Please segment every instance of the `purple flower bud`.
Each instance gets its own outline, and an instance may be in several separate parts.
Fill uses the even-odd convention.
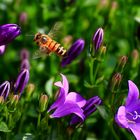
[[[30,65],[28,59],[24,59],[23,61],[22,59],[21,66],[21,70],[26,69],[30,70],[28,69],[30,69]]]
[[[14,86],[15,91],[16,93],[20,93],[20,95],[23,91],[29,80],[29,70],[28,69],[24,69],[22,70],[21,70],[20,74],[19,74]]]
[[[21,50],[20,54],[20,58],[21,60],[28,59],[29,59],[29,51],[28,50],[24,48],[24,49]]]
[[[0,28],[0,46],[3,45],[5,45],[9,43],[14,40],[17,36],[21,34],[21,30],[19,26],[15,24],[3,24],[5,25],[1,25]]]
[[[1,45],[0,48],[0,55],[1,55],[5,52],[5,48],[6,46],[5,45]]]
[[[83,108],[82,108],[84,112],[85,118],[85,119],[94,112],[96,111],[96,106],[94,105],[100,105],[102,101],[101,100],[98,96],[95,96],[93,97],[88,100],[87,101]],[[71,124],[71,125],[79,123],[83,123],[83,120],[79,117],[75,115],[72,117],[70,124]]]
[[[84,48],[85,41],[83,39],[79,39],[75,41],[72,45],[67,52],[66,56],[62,59],[61,66],[63,67],[69,64],[81,53]]]
[[[27,23],[27,13],[26,12],[22,12],[19,17],[19,22],[24,25]]]
[[[6,81],[0,85],[0,96],[3,96],[6,101],[7,96],[8,96],[10,89],[10,83],[7,81]]]
[[[97,51],[100,47],[102,43],[104,34],[104,32],[102,28],[99,28],[95,33],[93,37],[93,43],[95,47],[95,51]]]

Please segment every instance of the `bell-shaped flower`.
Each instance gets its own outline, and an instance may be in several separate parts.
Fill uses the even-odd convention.
[[[27,69],[22,69],[18,76],[14,86],[14,89],[15,93],[20,93],[20,96],[23,91],[29,80],[29,70]]]
[[[15,39],[15,38],[21,34],[21,30],[19,26],[16,24],[3,24],[5,25],[1,25],[0,28],[0,46],[5,45],[9,43]]]
[[[116,115],[115,119],[117,123],[120,127],[125,128],[132,131],[132,132],[135,136],[137,140],[140,140],[140,106],[139,91],[137,87],[133,82],[129,80],[128,83],[129,88],[128,95],[126,99],[125,105],[119,107],[119,108]]]
[[[82,52],[84,48],[85,42],[83,39],[79,39],[75,41],[69,49],[66,54],[66,56],[64,56],[63,60],[62,58],[61,66],[63,67],[69,64]]]
[[[86,104],[82,107],[82,108],[84,112],[83,112],[85,116],[85,119],[94,112],[95,112],[97,108],[96,107],[96,106],[101,104],[102,101],[101,100],[98,96],[95,96],[87,100]],[[76,115],[73,115],[73,116],[70,123],[71,125],[81,123],[83,123],[83,120]]]
[[[101,46],[103,40],[104,32],[102,28],[99,28],[95,33],[92,39],[95,49],[96,52]]]
[[[60,87],[59,95],[56,101],[53,103],[48,111],[49,112],[53,110],[54,110],[53,114],[50,115],[50,117],[54,118],[58,118],[66,116],[72,114],[74,114],[78,116],[83,120],[85,119],[85,117],[83,113],[83,110],[81,108],[86,104],[86,100],[78,94],[74,92],[72,92],[68,93],[69,89],[69,84],[66,77],[62,74],[61,73],[62,78],[62,82],[60,81],[56,82],[55,85],[59,87]]]
[[[10,89],[10,83],[7,81],[6,81],[0,85],[0,96],[4,96],[3,97],[5,101],[8,95],[9,95]]]

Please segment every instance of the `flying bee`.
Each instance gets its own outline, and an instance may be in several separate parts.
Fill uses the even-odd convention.
[[[39,47],[39,50],[35,57],[37,56],[37,57],[43,53],[44,54],[48,55],[52,52],[54,52],[59,56],[64,57],[66,54],[67,50],[66,49],[65,50],[63,46],[54,40],[52,39],[57,30],[58,25],[57,24],[59,23],[55,24],[54,28],[47,34],[37,33],[35,35],[34,40]]]

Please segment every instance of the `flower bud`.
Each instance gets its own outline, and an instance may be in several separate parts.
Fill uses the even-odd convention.
[[[35,88],[35,85],[33,83],[29,83],[27,86],[26,91],[26,97],[28,101],[32,95],[33,92]]]
[[[123,70],[127,62],[128,58],[127,56],[123,56],[121,57],[120,57],[118,65],[118,70],[121,71]]]
[[[83,51],[85,42],[83,39],[78,39],[78,40],[74,42],[67,52],[66,56],[62,59],[61,66],[63,67],[69,64]]]
[[[5,52],[5,48],[6,46],[5,45],[1,45],[0,48],[0,55],[1,55]]]
[[[27,13],[26,12],[22,12],[19,17],[19,22],[23,25],[27,24]]]
[[[132,52],[131,57],[132,57],[131,61],[132,59],[132,66],[133,68],[137,66],[139,61],[139,54],[138,50],[134,49]]]
[[[104,32],[102,28],[99,28],[95,33],[92,39],[94,46],[95,52],[100,48],[103,40]],[[92,48],[91,50],[93,50]]]
[[[3,96],[4,98],[5,101],[8,95],[9,95],[10,87],[10,83],[7,81],[6,81],[0,85],[0,96]]]
[[[0,105],[4,103],[4,97],[2,96],[0,96]]]
[[[23,48],[20,52],[20,58],[21,60],[28,59],[29,59],[29,51],[28,50],[24,48],[24,50]]]
[[[46,95],[41,95],[39,102],[39,104],[40,112],[44,112],[46,110],[48,101],[48,96]]]
[[[100,49],[100,57],[102,58],[106,53],[106,47],[104,46],[103,45]]]
[[[19,26],[15,24],[3,24],[5,25],[1,25],[0,28],[0,46],[3,45],[5,45],[13,41],[15,38],[21,34],[21,30]]]
[[[117,74],[113,75],[112,79],[111,88],[113,90],[116,88],[118,88],[122,80],[122,75],[119,73],[115,73]]]
[[[19,95],[14,95],[11,97],[10,103],[14,108],[17,104],[19,100]]]
[[[23,91],[29,80],[29,70],[28,69],[24,69],[22,70],[21,70],[20,74],[19,74],[14,86],[15,92],[16,93],[20,93],[20,95]]]
[[[25,60],[22,60],[20,69],[23,70],[24,69],[28,69],[29,70],[30,69],[30,65],[28,59],[23,59]]]

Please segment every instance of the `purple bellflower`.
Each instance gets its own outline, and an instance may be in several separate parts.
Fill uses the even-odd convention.
[[[93,40],[93,43],[95,47],[95,51],[97,51],[101,46],[103,40],[104,32],[102,28],[99,28],[95,33],[92,40]]]
[[[140,140],[140,106],[139,91],[137,87],[133,82],[129,80],[128,83],[129,88],[128,95],[126,99],[125,105],[119,107],[118,111],[116,115],[115,119],[117,123],[120,127],[125,128],[132,131],[132,132],[135,136],[137,140]]]
[[[83,120],[85,119],[85,117],[83,113],[83,110],[81,108],[86,104],[86,100],[78,94],[74,92],[72,92],[68,93],[69,88],[69,84],[66,77],[62,74],[61,73],[62,79],[63,81],[61,82],[59,81],[54,84],[59,87],[60,87],[59,95],[57,99],[51,106],[48,111],[49,113],[52,110],[56,110],[49,116],[53,118],[58,118],[63,117],[67,115],[74,114],[78,116]]]
[[[6,81],[0,85],[0,96],[4,96],[3,97],[5,101],[8,95],[9,95],[10,89],[10,83],[7,81]]]
[[[95,112],[97,108],[96,109],[96,105],[100,105],[102,101],[101,100],[98,96],[95,96],[87,100],[86,104],[82,107],[82,108],[84,112],[83,112],[85,116],[85,119],[94,112]],[[73,115],[70,123],[71,125],[81,123],[83,123],[83,119],[82,121],[81,118],[77,117],[79,116]]]
[[[0,46],[5,45],[9,43],[14,40],[17,36],[21,34],[21,30],[19,26],[16,24],[3,24],[5,25],[1,25],[0,28]]]
[[[86,118],[87,117],[96,110],[95,104],[96,105],[102,104],[101,103],[101,99],[97,96],[93,97],[86,101],[84,98],[77,93],[73,92],[68,93],[69,88],[69,84],[66,77],[62,74],[61,73],[62,78],[62,82],[59,81],[54,84],[59,87],[60,87],[59,95],[56,101],[53,103],[48,111],[49,113],[51,110],[55,110],[51,116],[53,118],[58,118],[63,117],[67,115],[74,114],[70,123],[71,124],[76,124],[80,122],[83,123]]]
[[[19,93],[21,96],[21,94],[23,91],[29,80],[29,70],[28,69],[25,69],[21,70],[21,72],[19,74],[14,86],[14,89],[15,93]]]
[[[72,45],[67,52],[66,56],[62,59],[61,66],[63,67],[69,64],[83,51],[85,42],[83,39],[79,39],[75,41]]]

